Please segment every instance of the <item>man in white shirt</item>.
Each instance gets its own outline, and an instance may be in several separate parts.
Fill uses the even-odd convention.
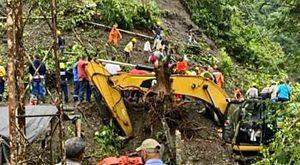
[[[144,52],[148,55],[150,56],[152,49],[151,50],[151,45],[149,41],[146,41],[144,45]]]
[[[272,80],[271,83],[271,87],[269,88],[269,92],[271,95],[271,102],[276,102],[277,98],[277,87],[276,82]]]
[[[107,63],[105,66],[105,69],[111,74],[116,74],[120,71],[122,70],[120,66],[116,64]],[[115,57],[112,57],[112,61],[115,61]]]
[[[246,91],[246,96],[251,99],[258,98],[258,90],[255,84],[250,88],[249,88],[247,92]]]

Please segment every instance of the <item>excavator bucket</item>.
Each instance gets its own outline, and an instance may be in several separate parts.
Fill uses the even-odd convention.
[[[126,135],[128,137],[134,136],[133,135],[133,131],[131,123],[123,100],[121,94],[119,90],[114,88],[109,82],[109,78],[111,75],[103,66],[102,64],[95,62],[97,61],[93,61],[88,64],[86,68],[86,72],[91,81],[95,86],[99,93],[102,95],[105,102],[111,113],[118,123]],[[98,100],[96,101],[100,101],[102,100]]]

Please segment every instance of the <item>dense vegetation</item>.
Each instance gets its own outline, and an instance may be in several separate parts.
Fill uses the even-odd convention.
[[[225,74],[230,77],[231,81],[227,81],[228,87],[239,86],[244,88],[255,82],[261,87],[267,85],[270,79],[278,80],[282,80],[288,76],[297,81],[299,72],[298,68],[300,51],[299,50],[299,42],[300,38],[299,31],[300,9],[299,11],[300,2],[291,0],[286,1],[280,0],[267,0],[269,1],[259,0],[256,1],[206,0],[199,1],[191,0],[186,1],[182,1],[190,12],[192,20],[207,34],[216,42],[219,47],[223,47],[220,52],[221,64],[224,68]],[[294,85],[294,103],[282,107],[282,111],[278,112],[276,117],[280,117],[283,124],[272,144],[264,150],[264,154],[265,158],[258,164],[299,164],[300,157],[299,126],[299,104],[297,104],[299,95],[298,85]],[[233,68],[230,56],[239,66]]]

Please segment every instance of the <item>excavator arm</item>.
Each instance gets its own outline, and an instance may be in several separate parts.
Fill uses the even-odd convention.
[[[90,78],[92,82],[103,97],[105,101],[107,106],[127,136],[132,136],[133,134],[130,119],[127,113],[126,108],[121,95],[120,91],[125,90],[142,90],[147,92],[156,81],[154,74],[144,75],[135,75],[127,73],[121,73],[117,75],[110,75],[105,69],[102,64],[95,61],[91,61],[88,65],[86,69],[87,73]],[[223,89],[219,88],[216,84],[208,79],[199,76],[171,75],[172,85],[172,89],[174,94],[179,94],[193,97],[201,100],[206,103],[212,107],[218,118],[222,118],[225,113],[228,104],[226,100],[227,96]]]

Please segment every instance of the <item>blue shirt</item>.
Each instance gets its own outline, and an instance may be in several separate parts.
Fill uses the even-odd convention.
[[[291,87],[289,85],[285,84],[282,84],[278,86],[278,98],[284,98],[289,99],[289,98],[291,91]]]
[[[146,161],[145,165],[166,165],[161,161],[163,160],[157,159],[150,159]]]
[[[75,63],[73,67],[73,78],[74,82],[79,80],[78,76],[77,63]]]

